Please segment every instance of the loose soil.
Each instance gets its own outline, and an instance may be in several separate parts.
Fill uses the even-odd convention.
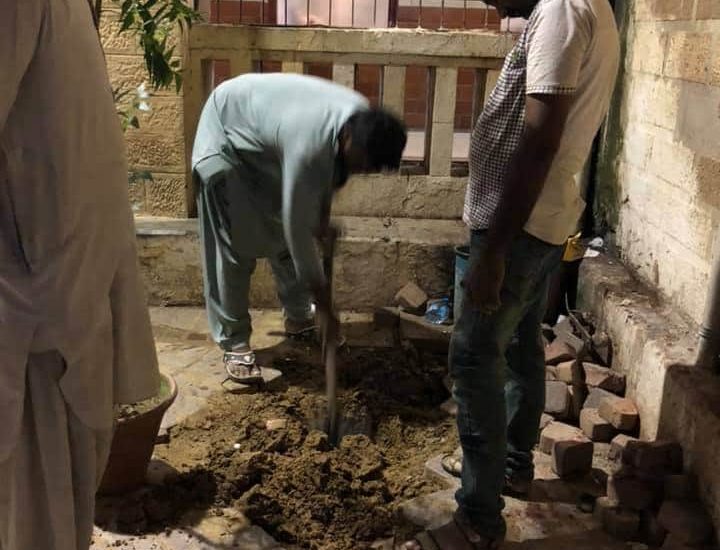
[[[275,360],[272,366],[283,371],[282,386],[249,395],[221,393],[210,400],[208,407],[171,431],[170,444],[156,447],[156,455],[178,471],[163,484],[126,498],[115,527],[120,531],[137,533],[162,530],[177,523],[191,507],[217,510],[235,507],[281,542],[307,548],[337,549],[366,548],[379,539],[409,534],[411,528],[397,514],[399,502],[441,488],[424,475],[424,461],[439,453],[452,451],[458,444],[453,420],[438,408],[449,395],[442,382],[446,373],[445,358],[406,350],[393,351],[353,350],[339,357],[340,394],[343,416],[341,427],[347,434],[336,448],[330,445],[323,430],[325,405],[323,368],[317,358],[300,354]]]

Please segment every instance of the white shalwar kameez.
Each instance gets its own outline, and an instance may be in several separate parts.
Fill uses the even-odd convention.
[[[113,403],[135,402],[155,394],[159,378],[150,325],[138,275],[134,228],[129,202],[124,146],[101,49],[87,0],[0,0],[0,549],[5,550],[87,550],[93,526],[94,494],[108,456],[113,426]]]

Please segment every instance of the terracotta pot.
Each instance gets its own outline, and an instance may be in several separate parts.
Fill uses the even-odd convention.
[[[147,470],[153,451],[164,414],[177,397],[178,389],[174,380],[170,375],[162,374],[169,387],[167,394],[158,404],[151,409],[132,417],[119,419],[116,426],[108,462],[98,493],[104,495],[117,495],[130,492],[140,487],[144,482]]]

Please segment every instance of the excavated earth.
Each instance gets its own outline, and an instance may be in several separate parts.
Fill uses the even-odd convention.
[[[424,475],[424,463],[432,456],[453,450],[458,442],[452,419],[438,407],[449,395],[442,381],[446,372],[445,358],[410,350],[349,350],[338,357],[343,439],[333,446],[322,429],[325,425],[324,370],[318,358],[299,355],[276,358],[272,366],[284,372],[280,385],[250,394],[219,393],[209,400],[208,406],[171,431],[169,444],[157,446],[155,456],[173,469],[163,482],[124,499],[115,529],[130,533],[159,532],[180,524],[192,509],[219,513],[228,508],[235,508],[282,543],[307,548],[342,549],[370,547],[373,542],[393,536],[403,537],[413,529],[400,518],[397,508],[402,501],[441,488]]]

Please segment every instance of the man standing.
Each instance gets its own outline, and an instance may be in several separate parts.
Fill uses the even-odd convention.
[[[575,232],[584,204],[573,176],[581,170],[609,105],[619,64],[619,40],[612,10],[607,0],[485,0],[505,16],[529,18],[527,26],[505,62],[499,81],[472,135],[470,158],[470,179],[463,218],[471,229],[471,269],[467,278],[465,304],[452,339],[449,363],[458,407],[457,423],[463,454],[460,488],[455,496],[459,506],[454,521],[407,544],[407,548],[436,545],[460,550],[498,548],[505,535],[502,492],[527,493],[533,477],[532,450],[537,441],[540,417],[544,407],[544,352],[540,333],[550,277],[561,261],[562,245]]]
[[[330,293],[314,241],[326,230],[333,193],[345,184],[350,174],[398,169],[407,138],[403,123],[385,110],[369,108],[366,98],[350,89],[319,78],[289,74],[246,74],[219,85],[209,97],[201,115],[193,150],[193,170],[199,185],[198,206],[204,253],[205,293],[211,332],[223,351],[227,375],[236,382],[253,383],[262,378],[250,345],[251,325],[248,300],[250,281],[258,257],[269,258],[286,318],[285,329],[291,337],[314,329],[311,301],[313,296],[322,316],[330,320],[331,333],[335,333],[337,321],[331,315]]]
[[[112,97],[99,40],[87,0],[0,0],[0,221],[0,440],[0,547],[4,550],[81,550],[89,548],[94,516],[94,496],[106,463],[112,437],[114,403],[130,403],[150,397],[157,392],[159,377],[151,330],[138,276],[134,228],[129,202],[123,138]]]

